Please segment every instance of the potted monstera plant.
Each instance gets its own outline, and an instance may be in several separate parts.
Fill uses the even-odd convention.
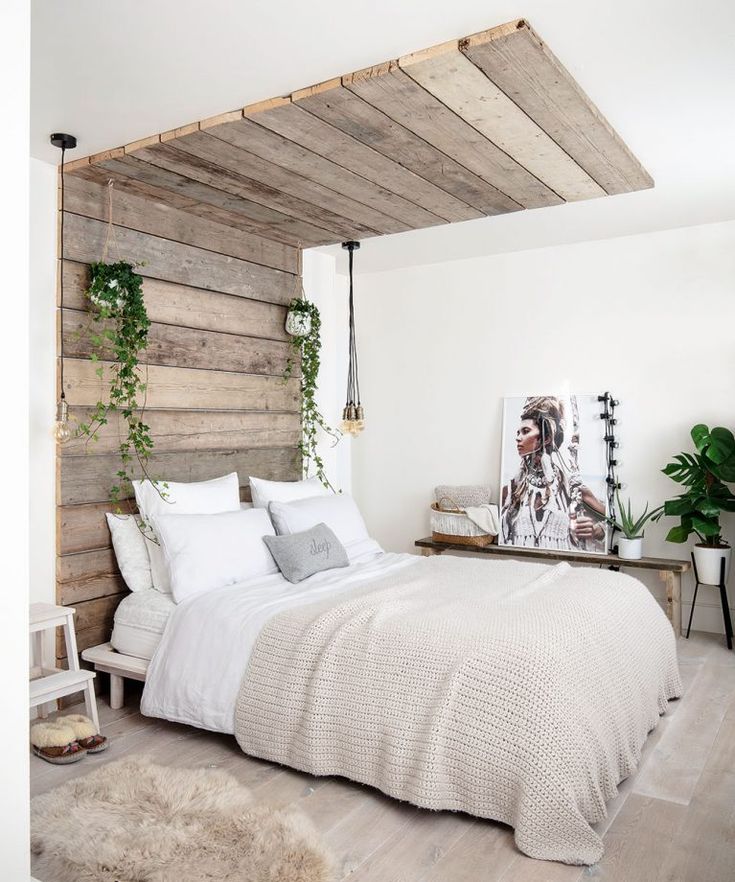
[[[720,520],[722,512],[735,512],[735,496],[727,485],[735,482],[735,438],[730,430],[723,427],[708,428],[705,424],[698,424],[690,431],[697,453],[680,453],[662,471],[684,488],[684,492],[673,499],[666,501],[662,509],[655,516],[656,520],[665,515],[679,518],[680,524],[671,528],[666,538],[670,542],[683,543],[694,533],[699,539],[694,548],[694,554],[699,580],[705,583],[720,584],[721,560],[725,559],[725,580],[728,576],[732,549],[722,535]]]

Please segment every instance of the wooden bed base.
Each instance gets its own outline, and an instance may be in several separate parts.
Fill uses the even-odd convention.
[[[130,679],[145,682],[149,662],[147,660],[125,655],[114,650],[110,642],[96,646],[87,648],[82,653],[82,659],[94,665],[95,671],[110,674],[110,704],[112,709],[121,709],[124,704],[124,679]]]

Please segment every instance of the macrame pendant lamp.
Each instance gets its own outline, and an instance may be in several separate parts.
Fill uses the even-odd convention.
[[[360,248],[360,243],[356,241],[343,242],[341,246],[349,252],[349,356],[346,404],[343,411],[341,427],[341,431],[354,437],[360,434],[364,428],[364,411],[361,404],[358,371],[358,363],[355,332],[353,270],[354,251]]]
[[[71,439],[74,433],[70,424],[68,404],[65,399],[64,382],[64,350],[63,323],[60,321],[60,369],[60,396],[57,403],[56,418],[54,426],[54,438],[58,444],[65,444]],[[64,163],[66,150],[76,148],[77,140],[75,136],[64,133],[55,133],[50,136],[50,143],[61,150],[60,185],[60,239],[61,259],[64,255],[64,218],[65,214],[64,197]],[[59,277],[60,308],[63,317],[64,301],[64,287],[63,260]]]

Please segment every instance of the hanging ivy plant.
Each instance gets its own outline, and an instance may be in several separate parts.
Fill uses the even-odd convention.
[[[301,358],[301,416],[302,432],[299,447],[302,459],[303,477],[308,477],[312,464],[316,475],[325,487],[335,491],[325,472],[323,461],[318,452],[318,430],[321,429],[337,443],[342,435],[327,424],[318,407],[315,398],[320,362],[320,352],[321,346],[320,333],[321,323],[319,311],[315,304],[303,298],[298,297],[292,299],[289,305],[287,324],[287,329],[292,336],[291,341],[294,357],[289,357],[284,373],[284,382],[292,376],[297,357]]]
[[[92,362],[99,362],[101,354],[112,361],[109,371],[109,399],[98,401],[88,421],[79,425],[78,434],[96,442],[100,428],[108,424],[111,413],[118,413],[128,432],[120,437],[119,452],[121,463],[116,475],[117,480],[110,490],[110,499],[120,512],[119,502],[132,494],[133,465],[137,463],[138,477],[150,478],[148,464],[153,447],[150,429],[143,419],[147,384],[140,366],[140,353],[146,349],[150,322],[143,300],[142,278],[130,263],[121,261],[116,263],[99,262],[90,264],[90,283],[86,293],[92,305],[89,340],[97,350],[90,355]],[[104,380],[105,369],[100,364],[94,372]],[[153,483],[164,497],[166,485]]]

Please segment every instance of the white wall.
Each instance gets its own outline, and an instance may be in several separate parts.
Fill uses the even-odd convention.
[[[503,396],[569,389],[587,393],[611,389],[621,400],[622,476],[635,502],[657,504],[676,491],[676,485],[659,471],[671,455],[689,447],[688,430],[697,422],[735,426],[735,221],[689,228],[362,275],[356,279],[356,316],[366,430],[353,446],[353,489],[373,535],[389,550],[413,550],[413,539],[429,534],[428,506],[437,483],[491,483],[497,490]],[[689,548],[663,542],[667,527],[663,521],[646,531],[646,554],[685,558]],[[698,598],[695,628],[721,630],[719,602],[711,588]],[[735,518],[725,520],[725,533],[735,542]],[[647,581],[660,597],[661,589],[651,577]],[[731,605],[735,606],[735,584],[730,585]]]
[[[55,444],[52,433],[56,404],[55,376],[56,328],[56,229],[57,167],[37,159],[30,159],[30,298],[29,305],[30,335],[30,410],[29,417],[31,470],[30,479],[30,522],[33,547],[30,563],[30,600],[55,603]]]

